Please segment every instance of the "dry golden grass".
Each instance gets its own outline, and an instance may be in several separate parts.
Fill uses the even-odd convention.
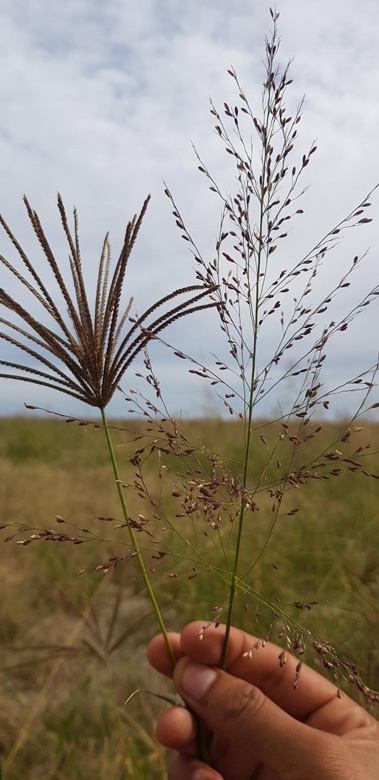
[[[88,541],[82,544],[37,541],[25,546],[16,543],[34,531],[24,529],[15,539],[1,544],[0,569],[2,596],[0,603],[0,636],[3,656],[0,683],[0,741],[4,780],[100,780],[164,776],[164,755],[154,740],[154,717],[161,704],[155,698],[139,694],[125,708],[124,701],[135,688],[163,691],[165,685],[152,674],[145,661],[145,645],[157,629],[131,558],[105,576],[95,568],[112,557],[130,553],[124,531],[97,519],[108,515],[119,521],[119,511],[101,430],[52,420],[5,419],[0,421],[0,524],[14,524],[1,530],[2,541],[20,527],[54,529],[77,536],[85,527],[99,538],[81,533]],[[283,618],[275,620],[270,602],[281,601],[276,608],[335,645],[337,651],[358,661],[369,685],[379,688],[379,656],[375,638],[378,615],[379,547],[378,481],[351,472],[328,480],[314,480],[294,492],[299,513],[281,516],[266,550],[257,562],[237,600],[236,620],[248,630],[278,637]],[[141,538],[168,626],[179,627],[194,616],[213,619],[215,605],[222,606],[228,595],[222,573],[225,563],[210,531],[198,518],[177,518],[178,529],[218,571],[217,575],[191,560],[193,553],[169,530],[161,532],[161,546],[142,532]],[[150,504],[133,488],[127,488],[131,516],[150,516],[154,535],[179,511],[181,498],[171,496],[191,462],[173,455],[158,457],[154,453],[146,459],[143,471],[150,493],[160,510],[155,519]],[[209,470],[209,451],[222,455],[236,475],[241,466],[236,423],[194,421],[182,425],[194,447],[191,469]],[[242,570],[247,569],[265,543],[271,519],[270,499],[263,491],[260,511],[252,513],[245,539]],[[137,468],[128,460],[140,442],[133,441],[142,431],[140,423],[124,422],[114,434],[123,480],[132,485]],[[258,447],[253,469],[260,473],[277,430],[274,424],[264,432],[265,443]],[[341,429],[328,423],[308,447],[321,449],[336,438]],[[368,424],[358,436],[362,442],[378,439],[378,426]],[[319,601],[320,606],[307,610],[293,607],[293,602]],[[379,470],[379,457],[373,454],[370,471]],[[161,559],[155,555],[162,547],[171,553]],[[153,431],[145,431],[144,443],[154,440]],[[319,657],[308,653],[308,661],[319,666]],[[198,576],[188,580],[194,566]],[[66,523],[55,523],[58,514]],[[269,466],[264,479],[271,479]],[[231,528],[223,536],[226,544]]]

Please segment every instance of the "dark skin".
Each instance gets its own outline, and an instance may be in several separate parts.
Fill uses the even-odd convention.
[[[148,657],[153,668],[174,680],[175,688],[190,708],[175,707],[162,713],[158,719],[157,738],[162,744],[177,751],[168,772],[169,780],[379,780],[379,723],[361,707],[344,694],[340,700],[334,685],[307,666],[302,667],[298,687],[293,689],[298,659],[286,654],[286,662],[281,668],[278,657],[282,649],[270,643],[255,650],[256,638],[236,628],[231,629],[226,672],[218,669],[223,644],[224,628],[211,625],[202,632],[204,624],[197,621],[185,627],[181,634],[169,634],[177,661],[174,668],[161,635],[149,644]],[[196,722],[191,712],[197,715],[213,735],[211,751],[212,769],[197,758]]]

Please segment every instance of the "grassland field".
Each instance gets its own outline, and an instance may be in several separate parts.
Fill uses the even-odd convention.
[[[170,688],[150,670],[145,659],[146,643],[158,631],[132,558],[125,527],[121,527],[120,511],[101,428],[53,419],[0,418],[0,754],[4,780],[120,780],[165,778],[165,755],[154,739],[154,719],[164,703],[148,693],[138,693],[125,705],[130,694],[137,689],[162,693]],[[320,431],[296,449],[281,437],[279,423],[257,423],[251,464],[251,484],[260,484],[256,499],[260,509],[247,514],[241,564],[241,585],[235,609],[235,622],[253,633],[280,642],[280,635],[301,631],[308,646],[306,661],[321,670],[322,658],[313,651],[307,634],[332,644],[338,656],[358,664],[364,682],[379,691],[379,479],[362,473],[379,474],[379,425],[363,421],[346,442],[341,442],[344,423],[323,423]],[[223,487],[211,489],[210,509],[218,491],[222,493],[223,510],[219,528],[201,510],[201,490],[208,490],[215,472],[238,478],[241,472],[243,434],[241,424],[214,419],[181,423],[182,438],[170,449],[168,436],[147,423],[126,420],[112,423],[112,431],[130,515],[134,519],[151,577],[168,626],[176,630],[195,617],[208,621],[222,615],[227,599],[227,579],[236,530],[226,501],[234,501]],[[288,463],[293,471],[316,459],[325,477],[308,479],[286,492],[278,515],[274,514],[272,491]],[[324,454],[340,452],[337,473]],[[341,686],[360,699],[341,674]],[[196,494],[197,506],[191,513],[187,507]],[[29,539],[50,530],[49,538]]]

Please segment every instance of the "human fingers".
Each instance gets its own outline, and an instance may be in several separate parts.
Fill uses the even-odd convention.
[[[299,660],[287,652],[283,656],[283,649],[269,642],[265,644],[255,637],[233,627],[230,631],[226,669],[229,673],[258,687],[276,704],[294,717],[316,727],[338,734],[368,725],[373,718],[347,696],[338,700],[336,687],[332,683],[304,664],[301,669],[297,687],[294,686]],[[197,621],[186,626],[181,635],[181,652],[199,663],[216,666],[220,664],[225,628],[222,624],[216,628],[213,624],[205,626],[204,622]]]
[[[178,755],[170,762],[169,778],[173,780],[186,780],[187,776],[193,780],[221,780],[220,775],[214,770],[202,764],[198,759],[198,731],[199,725],[189,710],[184,707],[173,707],[159,714],[156,729],[156,735],[159,742],[163,745],[177,751],[182,755]],[[163,635],[158,635],[150,643],[147,649],[148,660],[156,670],[168,676],[173,677],[173,666]],[[184,655],[180,645],[180,634],[169,633],[169,638],[175,655],[178,659]]]
[[[191,756],[197,756],[197,744],[196,740],[197,730],[197,725],[191,713],[184,707],[177,706],[160,713],[156,728],[156,735],[159,742],[166,747],[168,747]]]
[[[174,673],[175,686],[190,708],[216,737],[212,746],[212,762],[226,780],[237,777],[241,780],[248,780],[259,767],[264,768],[265,777],[273,773],[284,780],[302,780],[306,776],[308,780],[349,780],[353,777],[360,780],[359,772],[352,776],[350,762],[346,755],[346,745],[338,737],[310,727],[296,720],[270,700],[259,688],[216,668],[202,665],[183,657],[177,664]]]
[[[171,762],[168,769],[168,780],[224,780],[218,771],[204,764],[195,758],[189,758],[177,754]]]
[[[160,634],[153,639],[148,646],[147,651],[147,655],[149,662],[153,668],[168,677],[172,677],[174,667],[163,636]],[[180,637],[179,633],[170,632],[168,636],[175,656],[177,660],[184,655],[181,648]]]

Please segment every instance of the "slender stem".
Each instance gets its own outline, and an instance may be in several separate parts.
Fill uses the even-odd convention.
[[[122,487],[112,440],[108,425],[105,409],[101,408],[101,415],[109,452],[112,464],[115,481],[126,526],[127,526],[133,548],[145,587],[156,617],[170,657],[175,667],[176,659],[160,609],[153,590],[137,540],[134,530],[131,524]],[[197,723],[197,742],[199,757],[205,763],[210,765],[209,751],[208,750],[206,736],[203,725],[200,720],[196,719]]]
[[[226,624],[226,630],[223,645],[220,665],[224,670],[226,665],[229,637],[232,619],[232,615],[236,590],[238,582],[238,567],[245,513],[246,512],[245,501],[245,490],[247,483],[247,479],[249,460],[251,442],[252,424],[252,417],[254,405],[253,395],[254,391],[256,364],[257,332],[257,326],[255,322],[254,329],[252,367],[250,385],[250,392],[248,406],[247,429],[244,462],[241,502],[239,515],[237,536],[229,593],[229,597],[228,610]],[[258,310],[259,300],[258,287],[257,284],[256,303],[256,313]]]
[[[106,416],[105,410],[101,407],[101,415],[111,460],[117,489],[124,518],[135,554],[140,572],[149,598],[159,625],[159,627],[165,641],[168,652],[174,665],[176,664],[176,660],[172,646],[170,642],[165,624],[147,572],[146,567],[137,540],[134,530],[131,524],[126,504],[112,440],[110,433]]]
[[[261,239],[258,244],[256,267],[255,292],[254,308],[252,313],[253,325],[253,334],[251,354],[251,371],[249,389],[249,394],[247,402],[247,414],[245,413],[246,427],[247,425],[245,447],[241,497],[236,544],[234,552],[234,558],[229,591],[229,597],[225,635],[223,643],[220,666],[225,670],[229,638],[232,621],[232,616],[236,590],[238,583],[238,568],[245,514],[246,513],[245,498],[249,465],[252,429],[252,419],[254,407],[254,396],[257,360],[258,324],[258,319],[261,296],[261,271],[264,260],[263,254],[264,250]],[[259,219],[259,235],[262,239],[264,220],[269,211],[270,195],[268,195],[267,205],[265,202],[265,193],[270,191],[267,186],[268,182],[267,163],[269,141],[266,136],[263,143],[262,171],[259,201],[260,212]],[[266,88],[268,92],[264,122],[264,126],[269,128],[270,85]]]

